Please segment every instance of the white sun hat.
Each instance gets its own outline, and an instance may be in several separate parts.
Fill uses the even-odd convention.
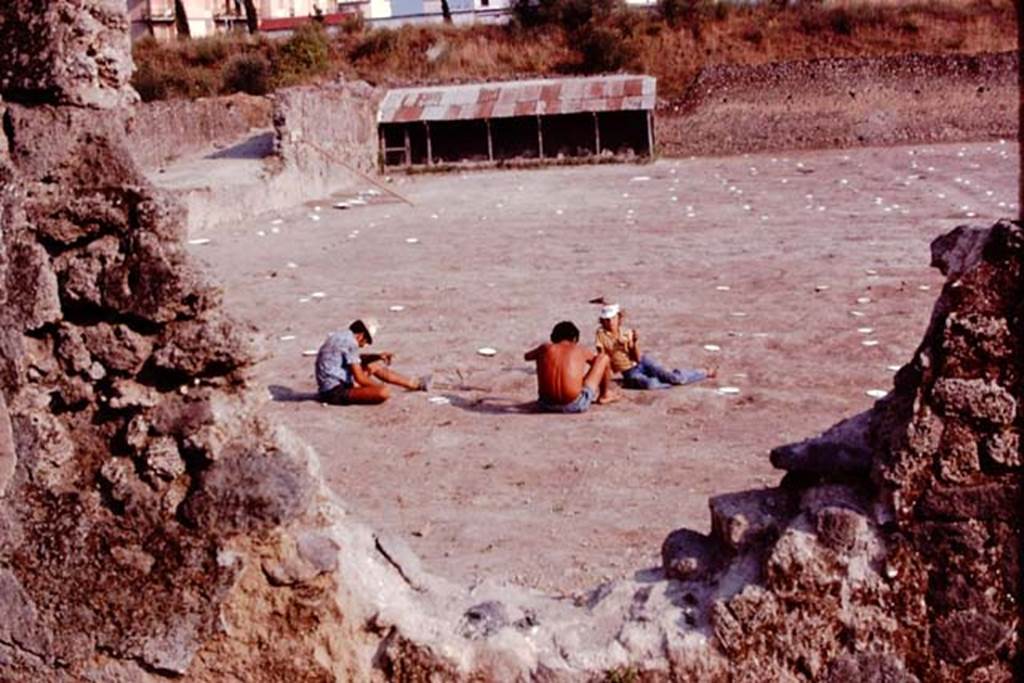
[[[621,311],[620,304],[614,303],[604,306],[601,310],[599,317],[602,319],[610,319],[616,317]]]
[[[379,330],[380,326],[378,320],[374,317],[361,317],[356,321],[362,323],[367,332],[367,342],[371,345]]]

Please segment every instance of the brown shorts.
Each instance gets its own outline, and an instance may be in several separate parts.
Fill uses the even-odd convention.
[[[350,405],[349,397],[351,388],[343,385],[339,385],[327,391],[319,393],[318,397],[321,402],[327,403],[333,405]]]

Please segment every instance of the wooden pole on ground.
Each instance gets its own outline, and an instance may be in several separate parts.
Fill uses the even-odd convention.
[[[361,171],[332,153],[313,143],[304,140],[305,144],[323,155],[331,161],[344,167],[373,185],[403,202],[411,206],[416,206],[413,202],[401,194]]]

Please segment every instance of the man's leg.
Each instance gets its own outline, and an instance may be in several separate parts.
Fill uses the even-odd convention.
[[[355,385],[351,387],[338,386],[331,390],[320,394],[321,400],[332,405],[377,404],[382,403],[389,398],[390,390],[383,385],[373,384],[366,386]]]
[[[373,376],[381,381],[411,390],[420,390],[425,388],[425,379],[411,379],[393,371],[382,362],[375,362],[365,367],[367,371]]]
[[[620,396],[611,389],[611,381],[610,358],[607,354],[601,353],[596,356],[589,370],[584,378],[584,386],[590,387],[597,395],[597,404],[606,404],[619,400]]]
[[[677,369],[670,371],[661,366],[653,359],[646,355],[641,358],[641,364],[645,375],[655,378],[659,382],[669,385],[684,385],[700,381],[709,377],[708,371],[698,369],[688,370]]]
[[[630,389],[643,390],[666,389],[671,387],[671,384],[661,381],[647,371],[642,358],[642,362],[623,373],[623,386]]]
[[[363,404],[365,405],[382,403],[388,399],[390,395],[390,390],[385,386],[373,384],[375,385],[362,386],[358,385],[352,387],[348,392],[348,402],[351,404]]]

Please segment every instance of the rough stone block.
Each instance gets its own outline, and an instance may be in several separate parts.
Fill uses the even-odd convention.
[[[134,103],[139,98],[128,84],[132,70],[125,3],[114,0],[9,0],[0,19],[0,77],[0,94],[10,101],[44,102],[109,108]]]
[[[978,364],[985,362],[999,361],[1007,357],[1013,350],[1012,337],[1006,320],[972,313],[962,314],[952,313],[947,317],[943,337],[943,349],[948,356],[952,356]]]
[[[973,430],[958,420],[950,420],[945,424],[937,455],[937,463],[939,476],[946,482],[955,483],[962,483],[971,481],[980,471],[981,467],[976,434]]]
[[[146,449],[144,459],[147,477],[153,482],[160,480],[173,480],[185,472],[186,468],[174,438],[161,437],[151,441]]]
[[[823,544],[837,551],[844,552],[852,550],[867,534],[869,525],[867,519],[864,515],[849,509],[841,507],[824,507],[817,513],[816,522],[818,537]]]
[[[1022,456],[1021,443],[1019,433],[1015,430],[1004,430],[988,437],[983,443],[983,452],[990,461],[1004,467],[1017,468],[1024,464],[1024,456]]]
[[[995,617],[972,610],[961,610],[938,618],[933,628],[934,646],[938,657],[950,663],[960,665],[967,665],[992,655],[1011,637],[1014,631],[1012,624],[1004,623]]]
[[[970,486],[946,486],[937,484],[924,494],[918,505],[918,512],[924,519],[942,519],[961,520],[982,519],[1015,520],[1019,515],[1018,507],[1021,493],[1020,481],[1016,478],[1005,477],[998,481]]]
[[[738,594],[727,600],[718,600],[713,603],[710,616],[711,625],[717,641],[724,651],[731,654],[738,654],[746,649],[748,639],[760,633],[762,637],[770,627],[783,617],[783,608],[773,593],[758,585],[749,585]]]
[[[842,578],[834,561],[835,553],[820,543],[816,533],[791,527],[785,531],[772,548],[765,562],[766,583],[771,590],[782,596],[803,596],[807,599],[830,586],[840,582]]]
[[[140,371],[152,351],[152,339],[136,332],[126,325],[112,325],[104,323],[82,328],[82,336],[93,356],[109,371],[122,374],[133,375]]]
[[[870,502],[866,495],[858,491],[851,486],[844,484],[822,484],[807,489],[802,492],[799,504],[799,509],[814,516],[823,508],[832,507],[841,507],[862,513],[866,512],[870,507]]]
[[[481,603],[467,609],[460,620],[459,631],[464,637],[474,640],[486,638],[496,633],[510,624],[510,620],[507,608],[502,602],[494,600]]]
[[[663,543],[661,551],[662,565],[666,575],[673,579],[684,581],[705,579],[714,573],[718,565],[721,553],[712,539],[706,535],[687,529],[678,529],[669,534]]]
[[[792,506],[788,493],[777,488],[746,491],[716,496],[709,500],[712,522],[712,537],[735,551],[764,539],[778,532],[788,520],[792,512]]]
[[[166,331],[163,343],[152,355],[156,368],[194,376],[215,372],[222,374],[253,363],[257,357],[257,344],[253,330],[242,326],[222,315],[213,315],[203,319],[171,324]]]
[[[215,462],[201,475],[199,484],[184,503],[183,511],[187,519],[209,533],[218,536],[226,536],[265,529],[281,524],[301,511],[309,497],[312,484],[304,468],[283,454],[274,451],[266,452],[243,450]]]
[[[857,416],[841,421],[818,436],[798,443],[774,448],[769,455],[773,466],[787,471],[808,473],[826,476],[857,475],[870,471],[872,463],[872,452],[868,440],[872,411],[865,411]]]
[[[8,302],[16,308],[12,313],[21,323],[22,329],[33,330],[61,319],[61,307],[58,289],[58,281],[46,250],[34,243],[20,243],[14,245],[10,250],[5,288],[8,292]]]
[[[990,237],[989,230],[982,228],[962,225],[947,233],[936,238],[931,244],[931,265],[938,268],[943,275],[954,279],[974,268],[981,262],[984,248]]]
[[[893,653],[866,652],[855,654],[849,654],[838,657],[830,663],[828,672],[822,683],[917,683],[919,679],[907,671],[903,660]]]
[[[997,384],[979,379],[940,379],[935,384],[932,391],[932,397],[947,415],[956,415],[992,425],[1001,426],[1012,424],[1016,416],[1017,407],[1015,399],[1011,393]]]

